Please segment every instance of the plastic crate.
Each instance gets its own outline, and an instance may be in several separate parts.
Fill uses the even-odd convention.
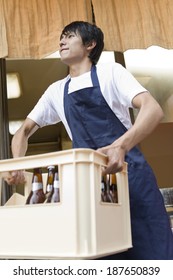
[[[1,226],[0,237],[0,258],[27,259],[95,259],[99,257],[127,250],[132,246],[131,239],[131,230],[130,221],[127,164],[124,164],[124,170],[116,174],[117,178],[118,194],[118,203],[105,203],[101,202],[101,168],[106,165],[106,156],[90,149],[74,149],[64,151],[39,155],[3,160],[0,161],[0,171],[1,177],[8,171],[24,169],[28,170],[35,167],[46,167],[51,164],[58,165],[59,173],[61,201],[60,203],[25,205],[26,197],[16,193],[10,199],[5,206],[0,206],[0,222]],[[29,192],[26,187],[26,196]],[[32,173],[26,172],[27,176]]]

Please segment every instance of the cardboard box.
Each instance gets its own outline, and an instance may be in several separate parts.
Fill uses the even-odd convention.
[[[118,189],[118,203],[105,203],[101,202],[101,168],[106,165],[106,156],[90,149],[74,149],[65,151],[5,160],[0,160],[0,173],[2,178],[4,172],[15,170],[25,169],[28,177],[25,192],[25,197],[29,193],[28,189],[31,183],[31,175],[27,170],[36,167],[46,167],[49,165],[58,165],[59,172],[61,203],[25,205],[26,197],[22,198],[19,194],[15,194],[5,206],[0,206],[0,222],[1,226],[0,237],[0,258],[25,259],[95,259],[107,255],[127,250],[132,246],[131,239],[131,231],[129,205],[127,163],[124,164],[124,170],[116,174]]]

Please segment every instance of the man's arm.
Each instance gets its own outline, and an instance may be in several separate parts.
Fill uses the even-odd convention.
[[[122,170],[125,154],[132,148],[139,143],[149,135],[156,127],[160,122],[163,117],[163,112],[160,106],[155,99],[151,96],[149,92],[145,92],[139,94],[135,96],[132,102],[134,107],[139,109],[139,112],[134,124],[127,132],[118,139],[108,146],[98,149],[98,151],[103,153],[108,156],[108,166],[104,172],[107,173],[113,173]]]
[[[27,118],[22,125],[17,131],[14,136],[13,136],[11,145],[12,153],[13,157],[20,157],[25,155],[28,147],[28,140],[29,138],[39,127],[34,121],[28,118]]]
[[[18,157],[25,156],[28,146],[28,140],[29,138],[39,127],[35,122],[28,118],[27,118],[22,125],[15,134],[12,139],[11,147],[12,151],[12,154],[14,158]],[[25,182],[25,178],[23,172],[21,171],[11,171],[13,172],[9,172],[8,177],[4,178],[9,185],[14,184],[22,183]]]

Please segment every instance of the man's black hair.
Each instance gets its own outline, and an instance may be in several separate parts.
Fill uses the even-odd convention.
[[[94,24],[88,23],[90,22],[79,21],[75,21],[65,26],[61,34],[61,39],[62,35],[66,35],[69,33],[73,32],[80,35],[83,43],[86,46],[93,41],[97,42],[96,43],[96,45],[91,51],[89,57],[92,63],[95,64],[97,63],[103,50],[104,46],[104,35],[101,29]]]

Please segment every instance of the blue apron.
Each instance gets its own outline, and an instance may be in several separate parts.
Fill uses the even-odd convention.
[[[139,149],[135,147],[128,152],[124,159],[128,164],[129,188],[132,232],[132,240],[133,248],[132,248],[125,252],[107,257],[104,259],[141,259],[145,260],[150,259],[173,259],[173,235],[171,231],[170,224],[167,213],[165,209],[162,196],[158,188],[155,177],[150,167],[147,163]],[[68,94],[68,90],[70,79],[67,82],[64,89],[64,107],[66,119],[71,130],[74,148],[88,148],[97,149],[109,145],[127,131],[125,127],[120,121],[108,105],[102,95],[96,71],[96,67],[92,65],[91,76],[93,87],[84,88]]]

